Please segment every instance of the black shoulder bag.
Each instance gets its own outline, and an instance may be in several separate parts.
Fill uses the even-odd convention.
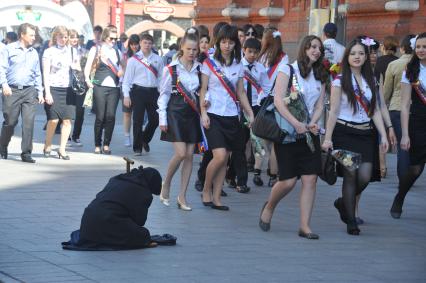
[[[252,130],[255,135],[260,138],[271,141],[275,143],[282,143],[286,135],[281,129],[278,125],[275,118],[274,108],[274,96],[268,95],[264,100],[259,111],[252,124]],[[288,88],[291,88],[293,75],[294,75],[294,70],[290,66],[290,76],[289,81]],[[271,94],[275,86],[276,78],[271,89]]]

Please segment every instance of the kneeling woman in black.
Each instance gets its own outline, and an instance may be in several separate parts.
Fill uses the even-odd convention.
[[[424,170],[426,159],[426,33],[422,33],[415,39],[414,50],[414,54],[411,60],[407,65],[406,71],[403,73],[401,83],[401,96],[402,100],[401,107],[401,126],[402,130],[401,149],[409,151],[410,156],[410,167],[402,177],[399,182],[399,190],[395,197],[390,213],[393,218],[400,218],[405,197],[411,187]]]
[[[342,62],[342,75],[333,81],[331,91],[329,115],[326,126],[326,135],[322,147],[325,151],[331,148],[347,150],[361,154],[361,163],[358,169],[351,171],[345,168],[338,168],[343,177],[342,198],[337,199],[334,204],[340,215],[341,220],[347,224],[347,233],[353,235],[359,235],[360,231],[357,225],[355,217],[355,209],[356,197],[366,188],[370,181],[378,178],[372,173],[379,172],[378,167],[378,148],[376,128],[379,132],[382,150],[386,152],[388,148],[387,136],[376,97],[374,78],[368,54],[368,47],[359,39],[355,39],[347,45]]]
[[[187,189],[192,170],[192,164],[194,148],[195,144],[201,141],[201,133],[197,92],[200,85],[199,76],[200,64],[196,60],[199,49],[198,44],[198,37],[194,28],[190,28],[182,39],[178,58],[164,68],[163,75],[160,87],[160,95],[158,101],[159,122],[161,131],[161,140],[173,143],[175,153],[170,161],[167,173],[162,189],[160,200],[164,205],[169,206],[169,197],[171,180],[182,162],[183,164],[181,171],[181,187],[180,192],[177,198],[177,204],[180,209],[189,211],[192,208],[187,205],[186,196]]]
[[[202,68],[202,84],[200,92],[200,102],[202,123],[206,133],[209,148],[213,153],[213,158],[207,167],[204,187],[203,192],[203,204],[219,210],[228,210],[228,207],[221,204],[221,193],[226,171],[226,165],[231,151],[238,150],[243,147],[244,142],[241,136],[242,127],[239,121],[239,105],[241,105],[248,117],[249,124],[253,121],[253,113],[245,92],[243,83],[244,69],[241,63],[241,46],[238,37],[237,27],[226,24],[219,31],[215,43],[215,53],[210,57],[205,59]],[[213,184],[213,196],[211,190]]]
[[[302,184],[300,199],[300,221],[299,236],[310,239],[319,239],[318,235],[311,232],[310,221],[315,198],[317,177],[321,170],[321,160],[318,122],[321,117],[323,110],[325,91],[325,83],[327,79],[327,73],[321,62],[324,56],[324,48],[320,39],[310,34],[302,40],[299,50],[297,61],[290,65],[280,65],[274,90],[274,103],[281,116],[285,118],[295,129],[299,135],[294,142],[283,144],[274,143],[274,148],[277,156],[279,181],[273,187],[270,195],[262,210],[259,222],[260,228],[264,231],[270,230],[270,222],[275,208],[281,199],[287,195],[295,186],[298,178],[301,178]],[[298,121],[290,112],[285,102],[289,98],[284,98],[289,84],[298,91],[298,96],[305,101],[310,118],[308,124]],[[314,150],[310,148],[309,144],[313,144]],[[312,143],[307,140],[312,139]]]

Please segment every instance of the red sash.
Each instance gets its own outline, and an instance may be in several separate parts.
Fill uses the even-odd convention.
[[[185,88],[179,80],[177,80],[176,84],[176,88],[181,95],[184,99],[184,100],[196,113],[200,115],[200,112],[195,103],[193,99],[191,99],[191,95],[189,91]],[[171,66],[170,65],[167,66],[168,68],[173,81],[173,71]]]
[[[280,55],[277,61],[277,63],[272,66],[268,69],[267,74],[270,80],[271,78],[281,61],[285,55],[285,53],[284,53]]]
[[[253,76],[250,71],[246,70],[244,72],[244,77],[247,81],[249,83],[256,89],[258,94],[262,92],[263,91],[262,87],[258,84],[256,80]]]
[[[358,102],[362,107],[368,116],[370,117],[370,112],[371,104],[369,100],[365,97],[358,83],[359,82],[355,80],[357,84],[357,88],[355,89],[354,90],[355,97]]]
[[[149,65],[147,64],[138,57],[139,56],[134,55],[133,58],[140,62],[142,64],[149,70],[153,73],[156,78],[158,78],[158,72],[151,64]]]
[[[420,81],[416,81],[418,82],[412,83],[413,90],[414,89],[416,94],[420,100],[421,100],[424,105],[426,105],[426,91]]]
[[[209,68],[216,76],[236,104],[237,103],[237,97],[235,89],[231,82],[229,80],[221,70],[221,69],[217,67],[215,63],[210,57],[206,58],[204,62]]]
[[[114,64],[110,58],[108,58],[107,61],[107,65],[114,74],[118,77],[118,67]]]

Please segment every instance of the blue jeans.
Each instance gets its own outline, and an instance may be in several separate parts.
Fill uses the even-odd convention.
[[[402,176],[406,173],[410,165],[409,154],[409,152],[401,149],[400,144],[400,143],[402,136],[401,124],[400,111],[389,111],[391,120],[397,139],[397,172],[399,180],[401,180]]]

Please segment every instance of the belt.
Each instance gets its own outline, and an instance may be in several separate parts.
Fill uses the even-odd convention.
[[[29,88],[30,87],[34,87],[30,85],[26,86],[18,85],[9,85],[10,88],[22,90],[23,89]]]
[[[337,122],[338,123],[351,128],[362,130],[368,130],[372,129],[371,123],[369,122],[364,123],[360,124],[354,124],[354,123],[338,119]]]

